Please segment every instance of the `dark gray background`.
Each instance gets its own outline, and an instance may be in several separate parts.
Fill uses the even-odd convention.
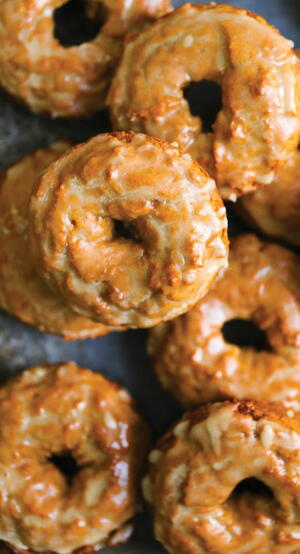
[[[151,370],[145,351],[146,331],[131,331],[124,333],[113,333],[101,339],[67,342],[53,336],[43,334],[26,326],[0,311],[0,381],[4,381],[9,377],[26,368],[44,362],[56,362],[64,360],[72,360],[83,366],[102,373],[106,376],[125,385],[135,398],[140,409],[151,426],[155,437],[159,436],[178,415],[179,411],[169,397],[159,386]],[[4,93],[0,93],[0,163],[2,169],[39,147],[48,145],[61,136],[69,137],[78,142],[110,129],[108,115],[103,112],[88,120],[69,121],[62,119],[52,120],[47,117],[33,115],[25,108],[17,104]],[[300,0],[241,0],[236,2],[228,1],[229,4],[255,11],[265,17],[300,48]],[[150,519],[144,515],[137,518],[135,535],[126,545],[113,550],[117,554],[161,554],[165,552],[153,538]],[[244,229],[230,214],[231,227],[234,232]],[[174,1],[175,6],[181,5],[183,1]],[[1,554],[7,551],[0,546]],[[105,553],[113,552],[110,548]]]

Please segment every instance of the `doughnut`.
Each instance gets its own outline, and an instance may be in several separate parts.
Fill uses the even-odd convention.
[[[201,407],[185,416],[158,444],[149,457],[150,463],[149,474],[143,482],[144,493],[153,510],[156,536],[172,554],[275,554],[300,553],[300,420],[286,412],[280,404],[275,405],[250,401],[236,401],[213,404]]]
[[[121,53],[124,34],[132,28],[139,28],[170,8],[169,0],[136,0],[132,1],[122,0],[98,0],[91,3],[85,2],[89,14],[96,16],[98,11],[105,12],[105,23],[93,41],[70,47],[63,47],[54,35],[54,11],[65,4],[65,0],[0,0],[0,85],[9,93],[36,112],[48,113],[55,117],[59,116],[70,117],[87,115],[104,108],[106,95],[113,71]]]
[[[300,258],[292,252],[278,245],[265,243],[251,234],[240,236],[232,242],[229,255],[229,266],[205,297],[188,313],[173,321],[159,326],[151,331],[149,342],[149,353],[153,358],[155,370],[160,381],[183,407],[190,408],[205,402],[230,398],[264,400],[283,402],[290,408],[300,410]],[[251,321],[265,333],[268,346],[259,352],[252,347],[243,347],[227,342],[222,332],[225,323],[236,318]]]
[[[203,169],[186,154],[179,151],[176,147],[141,134],[122,133],[102,134],[68,152],[46,170],[38,182],[31,198],[29,213],[29,230],[31,250],[37,271],[54,292],[75,312],[106,325],[123,328],[152,326],[185,312],[205,294],[220,270],[227,265],[227,221],[225,209],[213,181]]]
[[[253,193],[241,197],[236,204],[236,212],[249,224],[257,229],[262,233],[272,239],[276,239],[294,247],[300,247],[300,152],[298,149],[291,157],[270,186],[266,186]]]
[[[127,44],[108,96],[108,102],[114,127],[118,129],[139,131],[170,142],[177,141],[180,147],[203,165],[215,179],[223,198],[234,200],[239,196],[272,182],[276,173],[297,145],[299,138],[299,121],[300,83],[296,76],[297,57],[292,49],[292,43],[281,36],[278,31],[259,16],[237,7],[213,4],[186,4],[161,18]],[[223,106],[217,117],[212,133],[204,133],[201,118],[192,115],[182,90],[192,82],[208,80],[218,83],[222,87]]]
[[[298,148],[290,157],[270,186],[263,187],[257,191],[244,196],[235,205],[237,213],[245,220],[245,222],[270,238],[278,240],[294,247],[300,247],[300,152]],[[300,60],[300,51],[296,49],[295,53]],[[299,79],[300,81],[300,65],[298,62]]]
[[[71,146],[67,141],[58,141],[47,149],[41,149],[23,159],[0,175],[0,307],[4,309],[24,322],[38,328],[42,331],[59,335],[66,339],[77,339],[92,338],[104,335],[108,332],[109,328],[77,314],[68,307],[62,300],[58,298],[38,276],[30,255],[28,240],[28,203],[37,175]]]
[[[99,551],[100,546],[115,544],[129,535],[130,521],[138,509],[138,489],[139,477],[148,447],[148,429],[136,411],[131,398],[125,390],[99,375],[70,363],[36,367],[26,371],[20,376],[8,382],[0,391],[0,538],[17,551],[63,554]],[[73,471],[66,474],[58,463],[58,457],[70,455],[76,465]]]

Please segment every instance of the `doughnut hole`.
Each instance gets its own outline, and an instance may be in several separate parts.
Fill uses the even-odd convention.
[[[191,115],[200,117],[202,124],[202,133],[209,133],[213,131],[213,126],[216,120],[218,114],[222,108],[222,90],[220,85],[216,82],[210,80],[204,79],[200,81],[193,81],[183,88],[183,94],[189,105]]]
[[[271,524],[273,517],[277,518],[279,514],[285,512],[284,507],[276,496],[276,492],[263,481],[255,477],[250,477],[242,480],[236,485],[225,502],[225,505],[229,511],[229,513],[238,514],[241,521],[247,522],[247,528],[250,529],[254,526],[258,526],[265,530]]]
[[[248,493],[252,495],[258,495],[266,499],[275,500],[274,494],[271,488],[267,486],[264,482],[254,477],[251,477],[241,480],[235,487],[231,493],[229,499],[235,499],[239,497],[245,493]]]
[[[77,46],[84,43],[89,42],[96,38],[105,22],[107,17],[107,11],[103,5],[99,2],[99,12],[97,12],[97,19],[91,19],[87,14],[85,7],[85,2],[82,0],[70,0],[55,10],[54,15],[54,36],[62,46],[67,47]]]
[[[70,451],[66,451],[59,454],[53,454],[48,458],[48,462],[55,466],[63,476],[68,486],[72,486],[74,480],[80,471],[81,468],[76,459]]]
[[[127,240],[132,240],[136,242],[141,242],[141,238],[136,228],[133,224],[128,221],[123,221],[114,219],[116,220],[112,221],[114,222],[114,230],[115,238],[123,238]]]
[[[235,318],[225,322],[222,328],[222,333],[224,340],[228,343],[236,345],[242,348],[252,348],[258,352],[265,351],[270,351],[270,346],[265,332],[256,325],[253,321],[240,318]]]

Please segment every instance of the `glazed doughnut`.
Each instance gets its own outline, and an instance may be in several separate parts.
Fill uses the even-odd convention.
[[[109,93],[108,100],[114,127],[118,129],[140,131],[170,142],[177,141],[179,146],[200,162],[214,177],[223,197],[233,200],[240,195],[272,182],[276,172],[296,147],[299,137],[299,82],[296,78],[297,59],[289,41],[284,38],[262,18],[245,10],[213,3],[208,5],[198,4],[186,4],[161,18],[127,45]],[[222,86],[223,106],[217,117],[212,133],[203,133],[201,119],[191,114],[182,90],[190,83],[204,79],[214,81]]]
[[[290,157],[270,186],[263,187],[257,191],[241,198],[236,205],[236,211],[249,225],[253,226],[265,235],[276,239],[295,247],[300,247],[300,151],[297,149]],[[295,51],[296,54],[300,60],[300,51]],[[299,79],[300,81],[300,65],[298,62]]]
[[[118,537],[125,537],[125,527],[137,511],[138,503],[138,483],[149,440],[148,429],[136,411],[131,398],[125,390],[101,376],[79,367],[72,363],[36,367],[26,371],[19,377],[10,381],[0,391],[0,538],[16,549],[24,549],[28,552],[46,552],[65,554],[89,545],[101,546],[116,543]],[[55,465],[54,457],[70,454],[76,462],[78,470],[70,482]]]
[[[95,39],[89,42],[67,48],[61,45],[54,35],[54,11],[65,3],[67,0],[1,0],[0,11],[0,84],[5,90],[27,105],[35,112],[45,112],[57,116],[71,117],[87,115],[103,108],[112,73],[121,53],[124,33],[131,29],[131,23],[134,29],[142,27],[145,23],[169,9],[169,0],[136,0],[129,3],[125,0],[104,0],[93,2],[92,7],[86,2],[91,14],[96,15],[95,7],[97,3],[105,13],[105,22]]]
[[[150,455],[150,474],[144,481],[145,498],[152,504],[156,537],[161,541],[169,552],[175,554],[297,554],[300,550],[300,432],[299,419],[289,417],[281,406],[263,403],[235,401],[205,406],[187,415],[158,443],[157,447]],[[264,495],[260,490],[251,492],[235,490],[238,484],[249,478],[254,478],[269,488],[269,494]]]
[[[253,235],[243,235],[232,242],[229,257],[229,268],[217,281],[211,290],[190,312],[171,322],[159,326],[151,331],[148,350],[154,358],[154,367],[161,382],[184,407],[192,407],[204,402],[230,398],[280,401],[293,408],[300,410],[300,258],[292,252],[275,244],[264,243]],[[221,331],[225,323],[236,318],[250,320],[265,332],[270,350],[257,351],[251,347],[240,347],[225,340]]]
[[[236,210],[246,222],[257,229],[265,235],[296,247],[300,247],[300,152],[298,149],[288,161],[270,186],[266,186],[253,193],[246,195],[239,199],[236,205]]]
[[[187,154],[183,154],[174,146],[144,135],[129,133],[102,134],[73,149],[48,168],[39,181],[31,199],[30,212],[30,228],[31,246],[37,269],[44,280],[74,311],[107,325],[126,327],[149,327],[187,311],[208,289],[220,270],[227,265],[227,222],[225,210],[212,179]]]
[[[56,297],[49,288],[38,276],[30,256],[28,240],[28,203],[37,175],[71,146],[67,141],[59,141],[47,149],[41,149],[20,161],[10,168],[0,176],[0,306],[24,322],[38,328],[42,331],[60,335],[66,339],[76,339],[91,338],[104,335],[108,332],[109,328],[77,314],[70,309],[62,300]]]

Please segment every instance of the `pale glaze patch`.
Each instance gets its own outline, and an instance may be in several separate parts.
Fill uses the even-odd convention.
[[[91,338],[104,335],[109,332],[109,328],[77,314],[70,309],[63,300],[58,298],[38,276],[31,259],[28,241],[28,203],[35,181],[42,171],[66,151],[71,145],[66,141],[59,141],[47,149],[41,149],[23,159],[5,171],[0,178],[0,306],[24,322],[38,328],[42,331],[57,334],[68,340],[75,339]]]
[[[296,254],[275,244],[264,243],[253,235],[244,235],[232,241],[229,256],[229,267],[219,278],[209,292],[190,312],[171,322],[159,326],[150,331],[149,352],[153,357],[155,370],[161,382],[184,407],[196,406],[200,403],[228,398],[267,400],[284,402],[291,408],[300,409],[300,259]],[[252,348],[243,348],[225,341],[222,332],[223,325],[235,317],[250,320],[266,333],[271,350],[258,352]]]
[[[260,17],[244,10],[224,5],[186,4],[159,20],[127,45],[109,93],[108,100],[115,129],[140,131],[170,142],[177,141],[181,147],[195,158],[214,176],[224,198],[234,200],[240,195],[272,182],[276,172],[296,147],[299,137],[300,84],[296,77],[297,58],[292,49],[291,42],[282,37],[277,30]],[[191,82],[205,79],[215,81],[223,87],[223,106],[216,119],[213,133],[203,134],[200,118],[191,115],[188,104],[183,95],[183,88]]]
[[[150,464],[147,482],[147,500],[151,502],[156,536],[171,554],[283,554],[299,554],[300,547],[300,428],[298,419],[289,419],[281,406],[247,401],[241,402],[227,402],[206,406],[184,416],[183,421],[187,424],[185,434],[178,436],[171,431],[155,446],[160,452],[159,460]],[[273,499],[258,492],[242,492],[232,495],[235,488],[242,480],[254,477],[269,487],[273,494]]]
[[[30,233],[32,250],[38,271],[44,279],[72,310],[107,325],[126,327],[148,327],[174,317],[186,311],[206,293],[220,270],[226,267],[228,246],[226,212],[213,181],[202,168],[174,146],[140,134],[128,133],[117,133],[109,135],[100,135],[73,149],[48,168],[37,184],[30,206]],[[118,222],[126,223],[131,235],[127,238],[119,234]]]
[[[138,489],[139,477],[148,446],[148,430],[137,413],[130,397],[120,397],[120,387],[98,375],[80,368],[72,363],[38,367],[25,371],[21,376],[8,382],[0,391],[0,538],[20,550],[66,554],[85,546],[113,544],[128,537],[128,526],[122,527],[138,510]],[[70,451],[81,469],[68,486],[63,474],[48,460],[52,455]],[[107,413],[116,423],[114,429],[107,425]],[[93,548],[87,550],[83,548],[82,552],[92,552]]]
[[[66,0],[0,0],[0,85],[10,93],[26,104],[35,112],[47,112],[55,116],[80,116],[92,113],[104,107],[104,103],[112,73],[121,53],[125,32],[139,30],[147,23],[170,9],[169,0],[133,0],[86,0],[89,15],[97,18],[99,10],[106,10],[105,22],[96,38],[89,42],[76,46],[65,48],[54,38],[54,27],[53,14],[56,9],[66,3]]]

